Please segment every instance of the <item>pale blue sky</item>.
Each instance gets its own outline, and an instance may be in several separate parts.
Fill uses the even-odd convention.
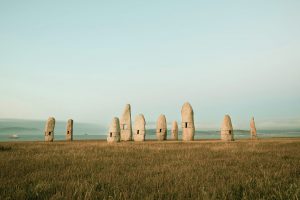
[[[219,127],[225,113],[231,114],[234,126],[241,128],[247,127],[251,115],[255,116],[257,123],[272,125],[272,121],[278,125],[278,120],[293,121],[293,126],[300,127],[300,84],[300,1],[293,0],[206,1],[72,1],[26,1],[0,1],[0,118],[45,119],[53,115],[60,121],[71,117],[78,121],[100,123],[105,125],[115,116],[121,115],[125,103],[131,103],[133,115],[144,113],[147,121],[155,121],[160,113],[165,113],[168,121],[180,120],[180,110],[183,103],[188,100],[194,107],[196,124],[200,129]]]

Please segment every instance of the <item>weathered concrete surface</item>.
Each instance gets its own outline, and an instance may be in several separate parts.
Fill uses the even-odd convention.
[[[226,141],[233,141],[234,139],[233,128],[230,116],[229,115],[225,115],[221,128],[221,140]]]
[[[140,115],[136,116],[134,126],[134,131],[133,135],[134,141],[144,141],[145,139],[146,131],[146,127],[145,129],[146,122],[144,116],[142,114],[138,114]]]
[[[53,142],[54,138],[54,134],[55,122],[55,118],[53,117],[49,117],[46,123],[45,128],[45,141],[49,142]]]
[[[72,141],[73,139],[73,121],[74,120],[70,119],[67,121],[66,132],[66,141]]]
[[[160,115],[157,121],[156,130],[156,132],[157,140],[162,141],[162,140],[166,140],[167,138],[167,123],[165,115]]]
[[[110,126],[108,135],[107,140],[108,143],[120,142],[120,127],[119,118],[115,117],[114,117],[112,121]]]
[[[250,121],[250,131],[251,139],[257,139],[257,132],[255,124],[254,117],[252,117]]]
[[[194,113],[191,105],[189,104],[191,103],[186,102],[182,107],[181,113],[182,119],[182,140],[185,141],[190,141],[194,140],[195,131],[194,120]]]
[[[130,104],[127,104],[125,107],[124,111],[120,120],[121,138],[122,141],[128,141],[132,140],[132,130],[131,113],[131,108]]]
[[[178,125],[177,121],[173,121],[172,126],[171,135],[171,139],[174,140],[178,140]]]

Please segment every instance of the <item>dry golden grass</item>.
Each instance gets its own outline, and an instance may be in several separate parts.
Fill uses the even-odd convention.
[[[186,143],[169,141],[165,142],[159,142],[149,141],[142,143],[126,142],[110,145],[103,141],[84,141],[47,143],[39,142],[0,143],[0,199],[299,199],[300,193],[300,139],[270,139],[257,141],[243,140],[227,143],[216,141],[198,141]]]

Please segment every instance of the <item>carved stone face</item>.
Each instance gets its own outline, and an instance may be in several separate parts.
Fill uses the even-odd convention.
[[[157,121],[156,128],[156,135],[158,140],[166,140],[167,136],[167,124],[165,115],[160,115]]]
[[[190,104],[189,103],[185,103],[182,107],[181,113],[182,119],[182,140],[185,141],[189,141],[194,140],[195,129],[194,122],[194,113],[192,108]]]
[[[134,141],[143,141],[145,140],[146,130],[145,125],[146,127],[146,122],[144,116],[142,114],[138,114],[140,115],[136,116],[134,124],[134,133],[133,137]]]
[[[234,140],[233,129],[233,128],[230,116],[229,115],[225,115],[224,119],[222,123],[221,130],[221,140],[228,141],[232,141]]]
[[[55,119],[52,117],[50,117],[47,121],[45,127],[45,141],[53,141],[54,139],[54,133],[55,123]]]
[[[71,119],[69,119],[67,123],[66,130],[67,128],[66,139],[68,141],[72,141],[73,139],[73,120]]]
[[[128,141],[132,140],[132,130],[131,113],[131,108],[130,104],[127,104],[125,107],[124,111],[120,120],[121,133],[121,140],[124,141]]]
[[[107,139],[107,140],[109,143],[112,142],[119,142],[120,140],[120,125],[119,120],[116,116],[112,121],[109,129],[109,133]]]

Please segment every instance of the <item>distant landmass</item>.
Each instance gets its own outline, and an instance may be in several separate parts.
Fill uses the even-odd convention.
[[[33,128],[19,127],[7,127],[5,128],[0,128],[0,132],[4,132],[15,131],[23,131],[30,132],[35,131],[39,131],[41,130],[37,128]]]
[[[45,121],[41,120],[31,120],[11,119],[0,119],[0,134],[20,134],[18,135],[27,134],[38,135],[42,134],[43,135],[45,125]],[[102,133],[103,135],[106,131],[106,128],[103,127],[97,124],[87,123],[75,122],[74,125],[74,134],[78,134],[80,135],[84,134],[88,134],[90,135]],[[66,128],[66,122],[62,121],[56,121],[55,128],[55,133],[58,134],[65,134]]]
[[[20,141],[44,141],[44,133],[45,121],[39,120],[31,120],[9,119],[0,119],[0,141],[11,141],[16,139],[11,139],[12,135],[17,135]],[[74,122],[74,140],[89,140],[106,139],[108,128],[97,124]],[[258,128],[258,138],[283,137],[300,137],[300,129],[264,130]],[[197,128],[195,132],[195,139],[220,139],[220,130],[204,130]],[[66,128],[66,122],[62,121],[57,121],[55,127],[55,140],[65,140]],[[250,131],[248,130],[234,129],[234,136],[236,139],[243,138],[250,138]],[[149,127],[147,123],[147,127],[146,139],[156,139],[156,134],[155,123]],[[169,127],[167,137],[170,138],[170,125]],[[179,138],[181,138],[181,129],[179,129]]]

